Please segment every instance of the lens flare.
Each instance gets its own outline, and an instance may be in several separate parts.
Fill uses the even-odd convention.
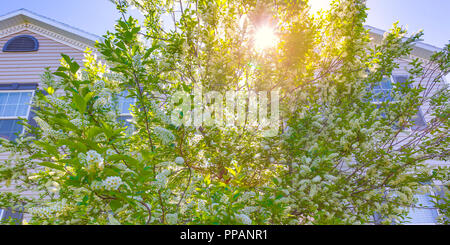
[[[267,49],[272,48],[276,46],[278,42],[278,38],[275,33],[274,29],[269,26],[261,26],[261,27],[257,29],[254,38],[254,46],[257,51],[263,51]]]

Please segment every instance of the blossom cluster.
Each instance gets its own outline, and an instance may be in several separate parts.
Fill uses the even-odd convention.
[[[76,118],[70,121],[70,122],[76,126],[76,127],[81,128],[85,127],[89,122],[87,120],[79,119],[81,118]]]
[[[184,160],[182,157],[176,157],[175,162],[175,163],[180,165],[184,164],[185,161]]]
[[[120,176],[109,176],[111,177],[107,177],[105,180],[101,181],[96,180],[91,183],[91,188],[94,190],[103,190],[114,191],[119,189],[124,183]]]
[[[47,207],[34,207],[30,208],[29,212],[34,216],[36,216],[40,218],[47,219],[59,216],[65,209],[67,206],[64,200],[59,202],[54,203]]]
[[[252,224],[252,220],[245,214],[237,214],[236,216],[236,220],[241,223],[248,225],[251,225]]]
[[[85,160],[87,164],[87,170],[90,171],[95,171],[95,169],[100,169],[101,171],[104,167],[104,160],[102,156],[94,150],[91,150],[86,153],[86,155]]]
[[[160,127],[155,127],[154,130],[155,135],[161,140],[163,144],[168,145],[172,143],[175,139],[175,136],[168,130],[164,128]]]
[[[42,130],[43,134],[43,137],[48,138],[56,138],[58,139],[65,138],[65,134],[61,131],[63,130],[54,130],[47,122],[42,119],[38,117],[35,117],[33,118]]]
[[[163,122],[167,124],[169,124],[171,123],[171,119],[170,118],[160,107],[160,106],[153,102],[152,101],[151,105],[153,113],[155,114],[157,118],[161,120]]]
[[[106,85],[104,81],[102,80],[98,80],[100,81],[96,81],[93,86],[94,90],[99,90],[99,91],[103,89],[104,87],[105,89],[105,85]]]
[[[165,187],[168,181],[167,177],[169,176],[170,172],[170,171],[166,169],[164,170],[158,174],[157,175],[155,178],[157,180],[153,183],[159,188],[161,188]]]
[[[166,216],[166,220],[169,225],[172,225],[177,224],[178,218],[178,214],[176,213],[172,214],[167,214]]]
[[[96,110],[109,110],[113,108],[114,107],[114,103],[112,103],[112,94],[104,89],[99,93],[98,92],[98,97],[93,106]]]
[[[123,181],[122,181],[121,177],[117,176],[109,176],[111,177],[107,177],[102,183],[103,187],[107,190],[111,191],[118,190],[121,185],[123,185]]]

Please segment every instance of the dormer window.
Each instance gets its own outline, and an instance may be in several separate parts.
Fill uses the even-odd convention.
[[[35,37],[28,35],[21,35],[14,37],[7,41],[3,48],[3,52],[24,52],[37,51],[39,47],[39,45],[38,41]]]

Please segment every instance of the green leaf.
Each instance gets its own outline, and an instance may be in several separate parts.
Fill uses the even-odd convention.
[[[54,72],[53,74],[60,77],[67,79],[70,77],[65,73],[63,72]]]
[[[136,166],[139,164],[139,161],[129,156],[125,155],[115,154],[117,155],[112,155],[108,157],[108,160],[113,161],[122,161],[122,160],[126,162],[126,163],[131,165]]]
[[[61,53],[61,55],[65,61],[69,66],[72,73],[76,73],[80,67],[77,63],[78,62],[72,61],[74,60],[67,55]]]
[[[114,201],[113,199],[110,203],[110,206],[113,211],[115,211],[123,206],[121,201],[120,201],[116,199]]]
[[[61,166],[51,162],[38,162],[37,164],[41,166],[47,167],[52,169],[61,170],[59,171],[64,171],[64,167]]]
[[[81,97],[81,96],[77,94],[73,94],[73,101],[74,101],[76,106],[81,114],[85,114],[84,113],[86,110],[87,104],[83,97]]]

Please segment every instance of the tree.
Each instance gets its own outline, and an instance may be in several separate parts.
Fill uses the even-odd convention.
[[[379,44],[371,43],[368,31],[363,26],[368,11],[362,0],[333,0],[331,10],[311,15],[307,1],[242,1],[208,0],[184,1],[135,0],[114,2],[122,15],[113,32],[108,32],[97,46],[101,59],[88,49],[84,68],[63,54],[62,65],[54,74],[48,71],[42,76],[43,91],[36,94],[34,101],[37,126],[25,121],[26,132],[14,142],[3,141],[3,150],[17,153],[0,170],[2,180],[18,182],[18,191],[34,189],[40,198],[26,198],[17,193],[1,193],[1,204],[8,207],[22,202],[32,217],[29,223],[38,224],[353,224],[374,222],[374,214],[383,222],[401,221],[415,201],[413,195],[419,192],[423,183],[448,179],[448,168],[430,168],[424,162],[429,159],[448,160],[449,92],[440,80],[449,70],[449,45],[431,57],[427,64],[415,58],[410,62],[408,79],[394,87],[389,95],[375,92],[372,88],[399,67],[398,60],[409,55],[422,32],[406,37],[406,31],[396,23]],[[224,109],[222,114],[217,110],[227,92],[236,97],[243,96],[244,112],[250,112],[255,92],[277,91],[268,105],[280,105],[280,127],[275,127],[277,135],[266,135],[264,130],[272,126],[249,113],[240,118],[234,107]],[[433,119],[426,128],[419,131],[404,130],[414,126],[413,116],[424,102],[429,104]],[[137,101],[132,107],[133,120],[128,125],[118,120],[117,100],[124,95]],[[139,9],[145,18],[142,24],[126,13],[131,4]],[[211,120],[196,125],[194,115]],[[196,105],[200,105],[214,114],[202,114]],[[266,102],[265,93],[260,93],[258,102]],[[262,29],[267,40],[256,39]],[[194,96],[200,89],[205,97]]]

